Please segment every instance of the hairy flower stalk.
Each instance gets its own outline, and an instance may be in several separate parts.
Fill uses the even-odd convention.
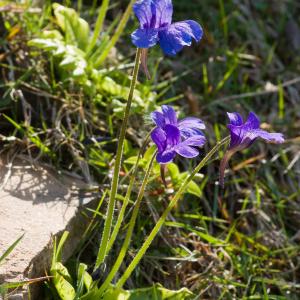
[[[116,285],[117,288],[121,288],[130,276],[133,271],[139,263],[142,258],[158,233],[163,225],[167,217],[170,212],[176,205],[178,201],[187,188],[188,185],[194,177],[208,162],[212,158],[214,154],[218,152],[224,144],[225,145],[229,140],[229,136],[218,143],[205,157],[198,165],[191,174],[183,183],[180,188],[174,196],[166,209],[156,224],[138,252],[119,280]]]
[[[116,239],[118,234],[125,215],[126,209],[128,205],[132,190],[135,180],[137,173],[140,160],[142,157],[146,147],[149,141],[150,133],[149,133],[146,138],[144,143],[141,149],[140,150],[134,166],[133,169],[131,177],[130,175],[130,180],[126,194],[120,211],[118,217],[117,221],[110,238],[108,243],[107,250],[107,254],[108,254],[114,243]]]
[[[130,87],[130,90],[124,114],[123,122],[122,122],[120,134],[118,141],[118,145],[116,157],[115,162],[112,182],[107,212],[104,227],[101,241],[94,270],[96,270],[104,261],[107,252],[107,248],[108,242],[110,236],[113,216],[117,191],[119,180],[119,176],[123,154],[124,143],[129,116],[134,93],[135,88],[137,80],[139,70],[141,58],[142,49],[137,49],[134,68],[133,75]]]
[[[156,153],[153,154],[152,158],[148,164],[146,172],[140,189],[138,195],[136,203],[135,203],[131,218],[129,222],[129,226],[122,247],[114,265],[100,288],[99,294],[102,294],[109,285],[112,280],[118,271],[123,261],[129,247],[133,231],[136,221],[145,190],[147,184],[153,167],[153,163],[155,159]]]

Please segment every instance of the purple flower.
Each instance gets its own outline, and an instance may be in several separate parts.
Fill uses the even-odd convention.
[[[172,107],[163,104],[162,109],[162,113],[157,111],[156,111],[151,114],[151,118],[157,126],[151,133],[151,138],[158,148],[157,161],[162,164],[165,164],[171,162],[177,154],[187,158],[193,158],[199,155],[199,151],[194,147],[201,147],[205,144],[206,140],[201,130],[206,128],[204,124],[199,118],[190,117],[179,121],[177,119],[176,113]]]
[[[133,44],[137,47],[147,49],[159,43],[164,53],[168,55],[175,55],[185,46],[190,46],[194,38],[198,43],[203,35],[203,31],[201,27],[197,22],[190,20],[180,22],[172,23],[173,6],[171,0],[139,0],[134,4],[133,9],[140,23],[140,28],[133,32],[131,36]]]
[[[223,186],[224,184],[224,176],[225,170],[232,155],[239,151],[243,150],[251,146],[257,138],[261,138],[266,141],[274,143],[279,144],[284,142],[284,136],[280,133],[270,133],[264,130],[260,129],[260,122],[257,116],[252,112],[250,112],[248,119],[244,124],[243,119],[239,113],[227,113],[229,118],[230,122],[227,127],[230,131],[231,141],[228,149],[221,162],[220,171],[220,185]]]

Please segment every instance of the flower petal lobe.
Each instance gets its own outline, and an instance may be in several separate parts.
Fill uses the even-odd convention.
[[[134,45],[139,48],[143,48],[143,49],[152,47],[157,44],[158,40],[158,31],[155,29],[137,29],[131,34],[131,38]]]
[[[165,29],[159,32],[159,42],[161,47],[165,54],[173,56],[177,54],[185,46],[190,46],[194,38],[198,43],[203,35],[203,31],[201,27],[197,22],[190,20],[187,21],[178,22],[172,24]]]

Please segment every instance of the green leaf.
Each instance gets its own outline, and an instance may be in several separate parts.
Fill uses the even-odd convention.
[[[171,163],[167,165],[168,167],[169,175],[170,175],[173,182],[176,182],[178,180],[180,173],[179,169],[177,165],[173,163]]]
[[[54,38],[37,38],[33,39],[28,42],[28,45],[32,47],[36,47],[41,49],[45,51],[53,51],[53,50],[60,53],[64,52],[65,46],[64,42],[58,39]],[[60,51],[57,50],[61,49],[60,50]]]
[[[187,223],[183,223],[175,222],[168,221],[164,223],[166,224],[164,225],[177,228],[183,228],[192,232],[199,236],[199,237],[213,245],[225,245],[226,243],[226,242],[213,236],[209,234],[207,234],[198,230],[194,229],[194,227],[186,224]]]
[[[113,287],[104,295],[103,300],[119,299],[126,300],[154,300],[152,299],[159,300],[187,300],[192,299],[196,296],[186,288],[175,291],[169,290],[163,287],[159,283],[149,288],[136,289],[128,291],[121,289],[117,289]]]
[[[54,39],[63,41],[64,38],[63,37],[61,33],[57,30],[44,30],[42,33],[43,38],[48,39]]]
[[[80,18],[76,11],[74,9],[65,7],[55,2],[53,5],[54,14],[56,18],[58,24],[65,34],[66,39],[66,43],[74,45],[83,50],[87,48],[89,41],[90,30],[89,25],[84,19]]]
[[[84,284],[87,290],[89,290],[91,287],[93,283],[93,280],[90,274],[86,271],[85,270],[83,278],[84,282]]]
[[[178,187],[182,184],[183,181],[187,178],[189,174],[186,172],[184,172],[180,173],[180,171],[177,165],[173,163],[172,163],[168,165],[168,170],[172,180],[173,184]],[[198,184],[194,181],[191,181],[188,185],[186,191],[186,193],[192,194],[198,197],[201,197],[202,195],[202,190]]]
[[[60,262],[61,258],[62,250],[63,246],[65,243],[68,237],[69,233],[68,231],[65,231],[60,239],[58,246],[56,248],[56,241],[55,239],[54,246],[54,250],[52,263],[52,267],[54,267],[57,262]]]
[[[186,192],[194,195],[198,197],[201,197],[202,195],[202,191],[198,184],[194,181],[192,181],[188,184]]]
[[[144,160],[145,158],[147,164],[149,161],[152,157],[156,150],[156,146],[153,145],[153,146],[148,147],[144,155]]]
[[[88,269],[87,265],[80,263],[78,268],[77,283],[77,288],[76,299],[83,294],[84,286],[88,292],[93,282],[92,278],[86,270]]]
[[[80,296],[80,300],[93,300],[97,299],[101,300],[104,298],[102,298],[98,288],[95,285],[95,288],[90,291],[86,294],[81,297]]]
[[[60,261],[61,259],[62,249],[69,234],[69,232],[65,231],[62,236],[57,246],[56,237],[54,240],[54,247],[52,261],[51,268],[50,272],[53,277],[53,283],[59,295],[62,300],[74,300],[76,293],[74,289],[72,283],[73,285],[72,279],[67,269]]]
[[[0,266],[3,260],[4,262],[4,260],[14,249],[22,239],[24,236],[24,234],[21,236],[11,245],[9,247],[3,254],[0,258]]]
[[[60,60],[59,67],[61,71],[61,76],[64,77],[71,77],[75,79],[79,79],[79,82],[88,86],[91,86],[87,77],[87,62],[85,58],[85,53],[75,46],[70,45],[66,45],[64,41],[58,39],[44,38],[37,38],[28,42],[28,46],[33,46],[48,52],[51,52],[53,56],[58,57]],[[68,76],[64,76],[64,71]]]
[[[131,165],[135,165],[137,158],[137,156],[132,156],[130,157],[124,161],[125,163]],[[141,164],[142,163],[138,164],[141,165]]]
[[[25,135],[26,134],[32,143],[34,143],[44,154],[48,155],[52,158],[54,158],[56,157],[55,153],[52,152],[40,139],[34,132],[30,127],[26,127],[27,131],[24,129],[23,129],[21,125],[16,122],[11,118],[8,116],[4,114],[3,115],[7,121],[8,121],[18,130],[23,134]]]
[[[59,295],[62,300],[74,300],[76,294],[75,290],[72,285],[72,279],[66,267],[64,267],[62,263],[58,262],[56,262],[53,267],[52,267],[50,272],[53,277],[53,282],[56,289]]]

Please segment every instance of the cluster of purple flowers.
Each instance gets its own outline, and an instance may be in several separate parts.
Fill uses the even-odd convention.
[[[140,27],[132,33],[132,41],[134,45],[147,51],[147,49],[154,46],[158,43],[166,55],[174,55],[181,51],[184,46],[190,46],[193,40],[199,42],[203,35],[203,31],[201,27],[197,22],[190,20],[172,23],[173,7],[171,0],[138,0],[133,7],[135,13],[140,23]],[[191,117],[180,120],[177,119],[176,113],[172,107],[165,105],[162,108],[162,112],[156,111],[151,114],[152,119],[156,126],[151,134],[152,139],[158,148],[157,161],[161,164],[166,164],[173,161],[177,154],[186,158],[193,158],[199,155],[198,147],[203,147],[206,142],[206,138],[201,130],[205,130],[205,125],[200,119]],[[269,133],[260,128],[260,122],[257,116],[252,112],[245,123],[240,114],[236,113],[227,113],[230,121],[228,125],[231,139],[228,149],[221,162],[220,171],[220,184],[223,185],[225,169],[231,156],[238,151],[243,150],[251,146],[256,139],[260,138],[268,142],[279,143],[284,143],[284,136],[280,133]],[[148,73],[146,65],[143,69]],[[144,52],[144,59],[148,53]]]
[[[199,156],[199,151],[196,147],[203,147],[206,142],[206,138],[201,130],[205,129],[205,125],[201,119],[190,117],[178,121],[175,111],[172,107],[165,105],[162,108],[162,112],[156,111],[151,114],[152,119],[156,125],[151,134],[152,139],[158,148],[157,161],[161,164],[165,164],[173,161],[176,155],[178,154],[186,158],[193,158]],[[270,133],[264,130],[260,129],[260,122],[257,116],[251,111],[248,118],[244,123],[241,114],[236,113],[227,113],[230,122],[227,126],[230,132],[231,140],[227,151],[221,163],[220,174],[220,184],[223,185],[224,175],[225,169],[231,156],[238,151],[244,150],[252,145],[256,139],[260,138],[266,141],[279,144],[284,142],[284,136],[280,133]]]

